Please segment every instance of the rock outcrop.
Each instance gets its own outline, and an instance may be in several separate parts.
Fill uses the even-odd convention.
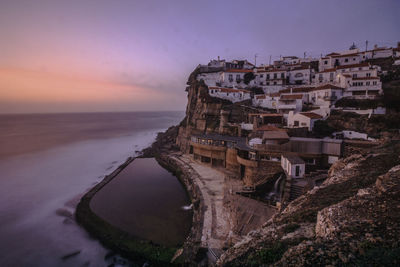
[[[319,187],[315,188],[289,204],[287,208],[268,221],[260,230],[250,233],[247,237],[225,252],[217,263],[222,266],[257,266],[261,265],[294,266],[315,265],[324,266],[329,265],[396,266],[400,265],[400,144],[393,142],[364,154],[354,155],[336,162],[330,169],[328,179]]]

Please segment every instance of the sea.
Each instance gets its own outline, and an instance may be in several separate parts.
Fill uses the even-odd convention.
[[[103,266],[118,265],[113,257],[110,263],[110,251],[104,247],[75,222],[74,213],[81,196],[114,170],[130,156],[135,156],[139,151],[152,143],[158,132],[166,130],[170,126],[178,124],[184,118],[184,112],[135,112],[111,113],[31,114],[0,115],[0,266]],[[122,258],[120,265],[125,265]]]

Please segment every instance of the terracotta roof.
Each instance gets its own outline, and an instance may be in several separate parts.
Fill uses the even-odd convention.
[[[291,94],[287,95],[281,95],[280,99],[283,100],[291,100],[302,99],[303,95],[301,94]]]
[[[335,58],[342,57],[347,57],[358,56],[359,54],[359,52],[355,53],[341,55],[332,55],[331,57]]]
[[[253,70],[245,69],[229,69],[224,72],[240,73],[244,73],[253,72]]]
[[[379,77],[355,77],[357,78],[353,78],[353,80],[374,80],[378,79],[379,81]]]
[[[294,155],[283,155],[283,157],[284,157],[292,164],[305,164],[304,160],[302,159],[298,156]]]
[[[258,95],[257,94],[256,99],[266,99],[266,95]]]
[[[343,90],[345,89],[334,85],[328,84],[324,84],[326,85],[319,86],[314,88],[313,91],[317,90],[330,89],[338,89]]]
[[[285,129],[279,128],[275,126],[269,125],[263,125],[259,126],[256,130],[257,131],[286,131]]]
[[[366,62],[361,63],[357,64],[345,65],[337,66],[336,69],[343,69],[350,68],[359,67],[363,67],[370,66],[370,64]]]
[[[263,135],[263,139],[267,139],[271,140],[278,139],[289,139],[289,137],[286,132],[286,131],[277,130],[274,130],[270,131],[264,131]]]
[[[329,68],[331,69],[326,69],[322,71],[317,73],[318,74],[319,73],[334,72],[337,70],[334,68]]]
[[[284,89],[278,92],[279,94],[280,95],[286,93],[302,93],[311,91],[316,87],[297,87],[293,88],[290,88]]]
[[[323,117],[321,115],[311,112],[301,112],[300,114],[312,119],[322,119]]]

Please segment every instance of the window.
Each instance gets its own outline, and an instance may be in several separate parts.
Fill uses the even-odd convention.
[[[239,81],[240,79],[240,74],[237,74],[236,77],[236,81]]]
[[[371,77],[371,73],[366,73],[366,77]]]
[[[295,175],[298,176],[300,175],[300,166],[298,165],[296,165],[295,171]]]
[[[377,81],[373,81],[373,85],[377,85]]]
[[[357,86],[357,83],[356,82],[352,82],[354,83],[351,85],[356,86]]]
[[[270,74],[266,74],[266,79],[270,79]]]
[[[348,59],[347,58],[343,61],[348,62]]]
[[[270,85],[270,83],[268,82],[266,82],[266,85]]]
[[[352,76],[353,78],[357,78],[357,74],[353,74]]]
[[[334,74],[332,73],[330,73],[330,80],[333,81],[333,80],[334,76],[333,78]]]
[[[356,58],[353,58],[353,61],[356,61]]]
[[[369,86],[370,84],[369,80],[368,82],[367,80],[366,85]]]
[[[276,82],[272,83],[275,85],[278,83]]]
[[[263,74],[262,75],[261,73],[260,78],[263,78]]]
[[[299,121],[294,121],[294,126],[299,126]]]
[[[284,79],[284,73],[281,73],[281,78]]]
[[[229,81],[232,82],[233,80],[233,75],[231,74],[229,74]]]
[[[277,79],[277,73],[274,73],[273,78],[276,79]]]
[[[264,85],[264,83],[262,82],[260,82],[260,85]]]
[[[328,63],[327,59],[326,61],[325,59],[324,64],[327,65]]]

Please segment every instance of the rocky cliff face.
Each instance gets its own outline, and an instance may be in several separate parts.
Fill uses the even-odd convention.
[[[339,161],[331,167],[328,179],[319,187],[315,188],[291,203],[287,208],[267,222],[260,230],[250,233],[246,238],[224,253],[218,263],[227,266],[246,266],[273,265],[280,266],[325,265],[389,265],[394,266],[400,264],[400,144],[391,142],[381,147],[372,149],[369,153],[354,155]]]
[[[188,95],[188,99],[186,111],[186,115],[179,128],[179,131],[176,144],[180,147],[182,151],[187,152],[189,148],[189,142],[191,134],[208,133],[216,133],[220,132],[220,124],[221,112],[223,109],[226,113],[227,119],[227,123],[243,122],[247,120],[247,115],[252,109],[243,105],[244,104],[250,104],[250,100],[233,104],[229,101],[212,97],[208,93],[208,87],[201,81],[197,81],[195,78],[195,72],[190,75],[187,89]],[[224,130],[224,134],[238,135],[238,130],[234,127],[226,127]]]

